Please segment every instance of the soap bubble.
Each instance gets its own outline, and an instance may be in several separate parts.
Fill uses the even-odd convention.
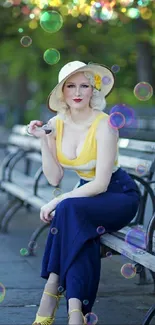
[[[20,251],[21,256],[25,256],[29,254],[28,250],[25,248],[21,248]]]
[[[28,36],[23,36],[20,41],[21,45],[24,47],[29,47],[32,43],[32,39]]]
[[[109,85],[112,81],[112,79],[108,76],[104,76],[102,79],[103,86],[104,85]]]
[[[113,65],[111,68],[112,72],[117,73],[120,71],[120,67],[117,65]]]
[[[51,65],[53,65],[59,62],[60,58],[60,54],[59,51],[53,48],[49,48],[51,49],[46,50],[44,53],[43,57],[45,62]]]
[[[127,233],[125,237],[125,242],[129,244],[130,245],[132,245],[133,250],[137,250],[135,249],[138,248],[145,249],[146,247],[146,241],[147,237],[145,231],[139,227],[134,227],[136,228],[131,228]]]
[[[134,94],[136,98],[142,101],[146,101],[148,100],[152,97],[153,93],[153,89],[151,85],[147,82],[141,82],[137,84],[134,89]]]
[[[6,292],[6,290],[3,284],[1,282],[0,285],[0,303],[4,300]]]
[[[123,137],[125,138],[126,137],[130,139],[131,138],[137,133],[138,129],[138,122],[135,111],[128,105],[124,104],[118,104],[114,106],[113,106],[108,114],[117,113],[115,112],[120,113],[124,116],[125,120],[123,127],[119,128],[119,136],[123,138]]]
[[[40,20],[40,24],[43,30],[49,33],[54,33],[60,30],[63,24],[63,19],[61,15],[56,11],[52,10],[53,11],[47,11],[42,14],[41,15]]]
[[[89,303],[89,300],[85,299],[84,301],[83,299],[83,304],[86,305],[90,304]]]
[[[105,232],[105,228],[103,226],[99,226],[97,229],[97,233],[100,235],[103,235]]]
[[[54,235],[58,233],[58,229],[54,227],[52,228],[51,229],[51,233]]]
[[[111,128],[115,129],[119,129],[123,127],[125,124],[125,118],[123,114],[119,112],[115,112],[111,114],[110,114],[109,118],[108,123],[109,124]]]
[[[61,286],[58,287],[58,292],[61,293],[64,291],[64,288]]]
[[[134,277],[136,274],[136,267],[134,267],[131,263],[127,263],[123,265],[121,269],[121,273],[126,279],[130,279]]]
[[[85,323],[89,325],[93,325],[97,324],[98,320],[98,319],[97,315],[92,312],[88,313],[84,316],[85,320]]]

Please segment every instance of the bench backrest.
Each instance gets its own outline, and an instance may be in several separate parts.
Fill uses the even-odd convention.
[[[124,168],[129,172],[134,173],[139,176],[143,176],[147,175],[150,179],[155,171],[155,142],[146,141],[138,140],[133,139],[121,138],[118,143],[119,149],[119,160],[120,166]],[[12,128],[12,132],[8,139],[9,147],[19,147],[27,149],[31,149],[37,151],[41,151],[40,140],[27,134],[27,126],[23,125],[16,125]],[[151,122],[154,123],[154,121]]]

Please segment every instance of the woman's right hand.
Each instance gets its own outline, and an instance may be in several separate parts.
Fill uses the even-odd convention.
[[[46,135],[45,131],[41,128],[43,124],[43,122],[38,120],[33,120],[29,123],[28,128],[28,133],[29,133],[34,136],[40,138],[45,136]]]

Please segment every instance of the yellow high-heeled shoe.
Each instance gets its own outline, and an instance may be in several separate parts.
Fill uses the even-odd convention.
[[[48,295],[57,299],[57,302],[55,308],[54,308],[52,316],[48,316],[46,317],[40,316],[37,314],[36,313],[36,318],[32,325],[52,325],[55,319],[55,315],[56,311],[59,307],[59,301],[61,297],[65,297],[62,295],[55,295],[50,293],[46,291],[43,292],[46,293]]]
[[[81,310],[77,309],[73,309],[72,311],[71,310],[68,316],[68,321],[72,312],[79,312],[82,314],[83,320],[83,325],[87,325],[86,320]]]

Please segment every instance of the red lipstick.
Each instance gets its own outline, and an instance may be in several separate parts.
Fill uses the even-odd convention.
[[[81,102],[83,100],[81,99],[72,99],[76,102]]]

